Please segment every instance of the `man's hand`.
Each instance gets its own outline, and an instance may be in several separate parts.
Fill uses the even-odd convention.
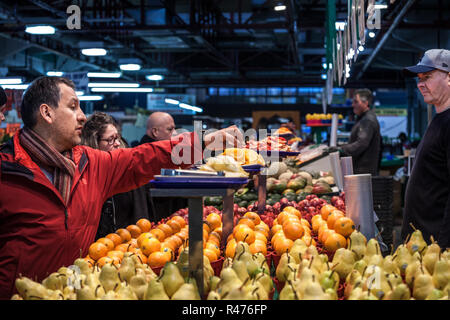
[[[231,147],[240,148],[244,146],[243,135],[240,129],[234,125],[229,127],[206,135],[204,138],[206,148],[210,150],[223,150],[227,148],[233,148]]]

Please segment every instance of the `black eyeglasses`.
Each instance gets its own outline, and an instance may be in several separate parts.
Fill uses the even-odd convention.
[[[107,145],[113,145],[117,140],[120,144],[120,136],[115,136],[111,137],[107,139],[100,139],[100,141],[105,141],[109,144]]]

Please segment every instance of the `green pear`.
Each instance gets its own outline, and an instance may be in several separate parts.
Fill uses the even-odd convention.
[[[93,290],[95,298],[101,298],[106,293],[97,275],[93,273],[91,273],[87,275],[85,282],[85,286],[87,286],[91,288],[91,290]]]
[[[221,280],[220,278],[216,276],[211,276],[209,280],[210,284],[210,290],[213,291],[217,289],[218,285]]]
[[[381,256],[381,251],[380,246],[378,242],[375,238],[371,238],[368,242],[366,248],[363,259],[366,261],[367,265],[373,264],[377,264],[378,266],[378,263],[375,263],[372,261],[371,260],[373,256]]]
[[[353,269],[358,271],[360,275],[362,275],[367,267],[368,266],[365,260],[361,259],[356,261],[353,267]]]
[[[250,278],[250,276],[247,270],[246,262],[245,262],[242,260],[237,260],[235,259],[233,263],[232,268],[236,273],[241,281],[245,281],[248,278]]]
[[[53,273],[52,273],[46,278],[42,281],[42,285],[48,289],[55,290],[63,290],[63,286],[64,287],[62,278],[59,273],[55,272]]]
[[[427,248],[427,244],[423,238],[422,232],[414,227],[410,222],[411,227],[415,230],[414,231],[411,235],[409,240],[406,245],[411,254],[416,253],[414,252],[419,252],[423,254],[426,253]]]
[[[265,273],[260,273],[255,280],[261,283],[261,284],[265,289],[268,294],[274,289],[273,281],[270,275]]]
[[[116,293],[117,293],[117,299],[120,300],[138,300],[137,296],[136,295],[133,291],[131,287],[127,284],[120,286]]]
[[[409,287],[405,284],[401,283],[396,286],[389,292],[387,294],[384,298],[384,300],[408,300],[411,298],[410,291]]]
[[[219,293],[215,291],[211,291],[208,293],[207,300],[221,300],[221,297]]]
[[[163,283],[158,279],[151,279],[149,283],[147,289],[147,290],[144,295],[144,300],[171,300],[165,291]]]
[[[78,289],[76,289],[76,299],[79,300],[96,300],[97,298],[94,289],[89,286],[85,285]]]
[[[423,268],[419,268],[421,272],[418,272],[418,275],[415,277],[413,285],[413,297],[418,300],[425,300],[428,295],[432,292],[434,288],[433,284],[433,280],[432,276],[424,272]]]
[[[178,290],[181,285],[185,283],[184,279],[175,263],[171,262],[167,262],[161,271],[162,272],[162,276],[160,276],[160,280],[163,284],[166,292],[169,297],[173,297],[171,296]]]
[[[423,256],[423,263],[425,267],[431,275],[434,271],[434,269],[435,263],[439,260],[441,253],[441,249],[437,243],[435,242],[433,238],[430,239],[432,239],[432,243],[428,246],[428,248],[426,252]]]
[[[434,268],[432,277],[434,286],[438,289],[444,289],[450,282],[450,266],[446,261],[441,259],[436,262]]]
[[[329,270],[324,272],[319,275],[319,282],[324,290],[331,289],[337,290],[339,286],[339,275],[334,271],[336,270]]]
[[[89,263],[89,262],[82,258],[79,258],[74,261],[74,265],[79,268],[80,272],[85,275],[87,276],[90,272],[91,274],[91,267],[92,267]]]
[[[247,278],[242,284],[241,286],[236,286],[230,289],[230,291],[226,292],[222,295],[222,300],[249,300],[249,289],[250,287],[246,285],[250,278]]]
[[[355,254],[351,251],[348,249],[343,248],[339,248],[335,253],[332,262],[332,266],[331,268],[337,272],[340,278],[340,280],[344,281],[347,276],[351,271],[355,262]]]
[[[444,297],[444,292],[441,290],[434,288],[431,292],[425,299],[426,300],[438,300]]]
[[[289,271],[287,267],[288,263],[295,260],[288,254],[290,253],[283,253],[280,258],[279,262],[275,271],[276,276],[279,281],[284,282],[287,280],[288,271]]]
[[[267,262],[266,258],[262,253],[258,252],[253,255],[253,260],[257,263],[258,267],[258,268],[256,271],[254,276],[256,276],[260,273],[263,272],[267,274],[270,274],[270,269]]]
[[[331,288],[329,288],[325,290],[325,299],[323,300],[338,300],[338,296],[337,291]]]
[[[279,300],[298,300],[298,297],[293,286],[291,282],[289,281],[290,282],[286,282],[283,288],[280,292],[279,296]]]
[[[348,249],[351,251],[355,253],[355,259],[358,260],[362,259],[366,251],[366,247],[367,239],[361,232],[354,230],[349,237],[349,245]]]
[[[400,270],[397,265],[394,259],[394,256],[390,255],[387,255],[384,259],[382,266],[382,267],[386,273],[390,273],[388,274],[394,273],[398,275],[400,275]]]
[[[172,300],[201,300],[199,294],[197,287],[192,283],[183,283],[173,295],[171,299]]]
[[[99,280],[101,284],[105,290],[105,292],[112,291],[116,291],[121,284],[121,282],[118,273],[118,269],[115,265],[111,263],[112,264],[105,264],[102,268],[99,276]]]
[[[249,252],[244,251],[240,254],[236,256],[234,260],[233,265],[238,261],[239,261],[243,262],[246,268],[247,272],[250,277],[252,277],[257,273],[259,266],[257,262],[253,259],[253,255]],[[241,278],[242,281],[246,280]]]
[[[235,287],[240,287],[243,283],[238,276],[234,269],[230,267],[228,267],[224,269],[223,268],[220,274],[220,278],[222,279],[218,285],[217,292],[222,296],[226,293],[230,291]]]
[[[120,280],[129,283],[132,277],[136,275],[136,264],[132,257],[124,257],[122,260],[118,273]]]
[[[295,240],[293,245],[289,251],[289,254],[294,258],[296,263],[298,264],[301,262],[302,258],[302,257],[305,253],[308,247],[305,242],[301,239],[296,239],[298,240]]]
[[[145,293],[147,290],[148,284],[144,275],[140,274],[142,275],[134,275],[131,279],[130,278],[129,285],[136,296],[138,300],[143,300]]]
[[[188,248],[186,248],[180,252],[179,256],[177,260],[176,266],[178,267],[180,272],[183,277],[183,278],[187,278],[189,275],[189,253]]]
[[[313,276],[311,281],[308,281],[308,282],[305,286],[302,297],[302,300],[325,300],[326,297],[323,289],[319,282],[315,280],[315,276]]]

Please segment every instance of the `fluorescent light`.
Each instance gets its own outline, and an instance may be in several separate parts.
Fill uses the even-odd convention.
[[[374,38],[375,37],[375,33],[371,31],[372,32],[368,32],[370,33],[368,34],[370,38]]]
[[[22,84],[22,79],[20,78],[0,78],[0,85],[5,85],[18,84]]]
[[[176,100],[168,98],[167,99],[166,97],[165,102],[171,104],[178,105],[180,102]]]
[[[83,96],[84,95],[84,91],[75,91],[76,95],[79,96]]]
[[[374,9],[387,9],[388,7],[388,5],[386,4],[375,4],[374,7]]]
[[[90,90],[93,92],[137,92],[135,93],[144,92],[152,92],[155,90],[152,88],[122,88],[124,87],[118,88],[101,88],[95,87]]]
[[[333,68],[333,64],[331,63],[329,63],[329,69],[332,69]]]
[[[86,49],[82,49],[81,51],[83,55],[90,56],[104,56],[107,54],[107,50],[106,50],[102,48],[88,48]]]
[[[203,109],[198,107],[189,105],[190,104],[181,103],[180,102],[179,107],[190,110],[198,112],[203,112]]]
[[[327,63],[323,63],[323,65],[322,63],[323,69],[327,69]]]
[[[336,20],[335,25],[336,30],[341,30],[343,31],[346,25],[346,22],[344,21],[337,21]]]
[[[101,83],[93,82],[88,84],[88,87],[94,88],[95,87],[100,87],[104,88],[108,87],[113,88],[137,88],[141,85],[137,83],[113,83],[115,82],[109,83]]]
[[[122,74],[121,72],[113,72],[109,73],[105,72],[88,72],[87,75],[89,77],[107,78],[120,78]]]
[[[324,80],[328,79],[327,78],[327,75],[325,74],[321,74],[321,78]]]
[[[26,90],[29,86],[29,84],[7,84],[5,85],[1,85],[3,89],[9,89]]]
[[[148,75],[147,74],[146,79],[153,81],[159,81],[164,79],[165,78],[161,75]]]
[[[120,65],[120,69],[126,71],[137,71],[141,69],[141,66],[138,64],[128,63],[130,64],[122,64]]]
[[[274,10],[277,11],[282,11],[286,10],[286,6],[284,5],[278,5],[274,7]]]
[[[88,95],[84,96],[85,95],[78,97],[79,101],[96,101],[103,100],[103,96],[97,95]]]
[[[32,34],[45,35],[47,35],[54,34],[56,30],[55,28],[49,25],[41,25],[39,26],[27,26],[25,30],[25,32]]]
[[[64,73],[65,72],[55,71],[49,71],[45,74],[48,76],[52,76],[61,77]]]
[[[364,46],[360,45],[358,49],[359,51],[360,52],[364,51]]]

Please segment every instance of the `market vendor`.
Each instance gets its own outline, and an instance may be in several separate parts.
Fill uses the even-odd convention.
[[[0,125],[5,119],[4,113],[6,108],[7,97],[5,92],[3,88],[0,85]]]
[[[7,143],[0,147],[0,299],[10,299],[15,291],[14,280],[21,275],[40,281],[62,266],[69,266],[81,255],[86,256],[90,244],[94,241],[99,222],[102,205],[112,195],[140,187],[146,183],[163,168],[189,167],[201,154],[199,137],[194,133],[185,133],[170,140],[144,144],[134,148],[121,148],[108,152],[80,146],[82,129],[87,119],[80,107],[74,84],[70,80],[59,77],[40,77],[31,83],[23,96],[21,111],[24,127]],[[212,148],[222,147],[223,139],[242,145],[242,135],[235,126],[210,133],[204,137],[205,147]],[[180,157],[185,162],[179,163]]]
[[[431,49],[426,52],[418,64],[404,69],[405,75],[418,77],[417,86],[423,97],[425,103],[435,105],[436,114],[427,129],[416,151],[414,163],[406,189],[404,215],[402,229],[402,238],[405,239],[413,230],[411,224],[422,232],[424,238],[429,244],[431,235],[437,241],[441,248],[450,248],[450,242],[450,51],[442,49]]]
[[[366,89],[360,89],[355,91],[352,103],[353,111],[357,117],[356,121],[351,132],[349,143],[344,145],[339,146],[340,151],[347,156],[352,156],[353,170],[355,174],[367,174],[378,175],[379,166],[381,161],[381,140],[380,127],[375,113],[371,108],[373,96],[370,90]]]

